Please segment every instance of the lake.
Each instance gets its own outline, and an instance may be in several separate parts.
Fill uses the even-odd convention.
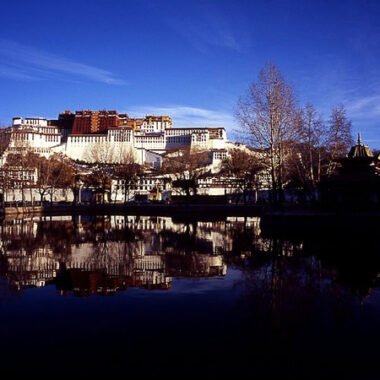
[[[358,234],[338,231],[283,232],[263,230],[258,217],[228,217],[217,220],[189,220],[185,218],[130,216],[56,216],[3,220],[0,226],[0,360],[2,373],[87,375],[109,374],[177,377],[196,377],[247,376],[261,379],[276,376],[317,379],[335,376],[348,379],[371,378],[378,375],[378,344],[380,336],[380,282],[377,278],[380,268],[380,237],[370,233]]]

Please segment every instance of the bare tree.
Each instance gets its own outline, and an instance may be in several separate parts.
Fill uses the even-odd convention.
[[[10,134],[9,127],[7,130],[6,126],[0,124],[0,154],[3,155],[4,153],[8,148],[10,144]]]
[[[122,148],[118,150],[118,155],[117,160],[118,164],[115,169],[115,174],[118,179],[123,181],[124,185],[124,203],[126,203],[129,196],[129,192],[132,186],[136,183],[138,176],[143,175],[143,167],[136,162],[134,153],[132,149],[128,148]]]
[[[294,122],[295,112],[295,97],[293,89],[285,80],[277,67],[272,64],[268,64],[261,70],[257,81],[252,84],[246,95],[240,98],[236,111],[236,116],[241,125],[240,130],[248,143],[257,148],[263,149],[267,152],[268,162],[268,167],[270,168],[273,193],[273,199],[277,201],[282,199],[282,193],[284,182],[284,174],[286,158],[289,151],[288,143],[294,140],[298,132]]]
[[[124,143],[120,143],[114,147],[113,150],[113,157],[114,161],[113,162],[121,164],[128,163],[134,163],[138,160],[136,160],[136,156],[134,150],[131,146]]]
[[[260,186],[260,181],[259,174],[266,168],[265,165],[262,154],[258,154],[253,151],[248,151],[240,149],[231,149],[229,156],[223,163],[222,174],[225,173],[234,179],[234,186],[242,192],[244,202],[246,201],[245,192],[249,189],[256,191]],[[238,198],[235,199],[238,203]]]
[[[292,159],[290,163],[292,167],[290,171],[294,181],[294,175],[298,176],[298,180],[307,191],[314,192],[316,186],[319,182],[321,177],[322,160],[325,161],[326,155],[326,150],[325,146],[327,139],[327,132],[326,127],[321,115],[317,111],[312,104],[309,103],[302,109],[297,112],[295,120],[299,135],[299,139],[293,142],[293,152]]]
[[[74,173],[73,169],[70,163],[64,158],[57,155],[53,155],[47,159],[43,157],[39,157],[36,161],[36,165],[38,170],[38,175],[37,186],[40,197],[41,202],[43,201],[46,194],[49,194],[51,203],[53,202],[53,196],[55,191],[57,187],[69,187],[73,179]]]
[[[49,160],[43,157],[39,157],[36,161],[36,166],[38,171],[37,188],[38,192],[40,196],[40,202],[42,203],[45,199],[45,197],[48,193],[50,189],[52,180],[52,176],[53,174],[51,168],[52,164],[52,160]]]
[[[207,167],[210,163],[209,153],[205,151],[187,149],[183,149],[172,153],[165,158],[162,165],[161,172],[164,174],[169,174],[175,177],[173,183],[174,187],[177,187],[184,191],[188,199],[191,194],[195,195],[197,194],[198,182],[199,177],[203,175],[207,172]]]
[[[115,151],[114,146],[107,142],[97,142],[97,143],[89,145],[84,155],[84,160],[91,163],[107,164],[115,162]]]
[[[327,175],[329,176],[334,173],[337,165],[337,158],[343,157],[348,153],[349,149],[354,143],[352,135],[352,125],[351,121],[347,118],[346,111],[343,105],[338,105],[332,109],[328,125],[326,146],[329,152],[330,159],[327,171]]]
[[[3,209],[8,198],[7,197],[8,190],[12,188],[12,180],[9,174],[10,174],[8,169],[7,169],[6,165],[5,165],[1,167],[0,172],[0,189],[2,194],[1,197],[1,203]]]
[[[83,177],[84,186],[95,189],[95,203],[100,203],[104,204],[106,200],[106,194],[110,192],[111,186],[111,176],[105,168],[101,168],[95,170],[89,175]]]
[[[34,185],[34,176],[30,175],[32,171],[36,168],[36,164],[39,158],[39,156],[27,149],[19,150],[14,153],[8,153],[3,169],[8,172],[8,186],[14,191],[16,188],[21,190],[22,203],[25,204],[25,189],[30,189],[31,190]],[[10,173],[14,173],[11,176]]]

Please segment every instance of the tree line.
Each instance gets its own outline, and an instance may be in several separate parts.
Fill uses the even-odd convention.
[[[58,154],[54,154],[47,158],[39,155],[28,149],[21,149],[17,151],[8,153],[0,170],[0,189],[3,195],[2,199],[3,207],[5,202],[21,204],[43,202],[53,203],[55,194],[58,189],[71,189],[73,196],[73,204],[79,203],[79,193],[82,188],[90,188],[98,194],[101,202],[105,201],[105,193],[110,191],[112,178],[122,179],[125,187],[126,198],[129,189],[143,172],[143,168],[135,162],[133,157],[126,154],[123,161],[116,164],[109,164],[105,162],[96,162],[89,165],[85,165]],[[20,201],[16,195],[18,191],[22,197]],[[37,192],[38,198],[34,197]]]

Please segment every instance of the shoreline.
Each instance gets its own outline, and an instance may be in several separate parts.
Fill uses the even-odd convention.
[[[342,212],[307,209],[286,209],[279,211],[262,205],[242,204],[173,204],[169,205],[157,204],[126,205],[122,204],[98,204],[96,205],[50,205],[43,207],[6,208],[0,216],[7,219],[17,219],[34,216],[106,215],[166,216],[179,220],[190,220],[213,221],[228,217],[260,217],[260,225],[263,230],[278,234],[294,234],[337,231],[342,232],[347,231],[351,233],[356,231],[362,232],[376,232],[380,219],[380,210],[364,211],[348,211]]]
[[[111,215],[128,215],[167,216],[237,216],[260,216],[263,212],[263,207],[258,205],[212,204],[173,204],[169,205],[157,204],[143,204],[139,205],[117,204],[98,204],[94,205],[57,205],[41,207],[42,206],[30,207],[8,207],[3,210],[2,215],[7,217],[16,216],[45,215],[76,215],[83,214],[94,215],[98,214]]]

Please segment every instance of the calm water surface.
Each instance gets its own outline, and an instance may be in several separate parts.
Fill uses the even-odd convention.
[[[48,374],[116,374],[145,376],[162,374],[168,377],[198,376],[219,377],[224,375],[268,378],[274,375],[319,379],[333,376],[356,379],[377,378],[379,370],[380,314],[380,290],[376,277],[380,270],[380,236],[337,233],[289,235],[260,230],[260,218],[228,218],[211,222],[199,221],[185,222],[163,217],[107,216],[109,217],[50,217],[3,221],[0,227],[0,360],[2,373]]]

